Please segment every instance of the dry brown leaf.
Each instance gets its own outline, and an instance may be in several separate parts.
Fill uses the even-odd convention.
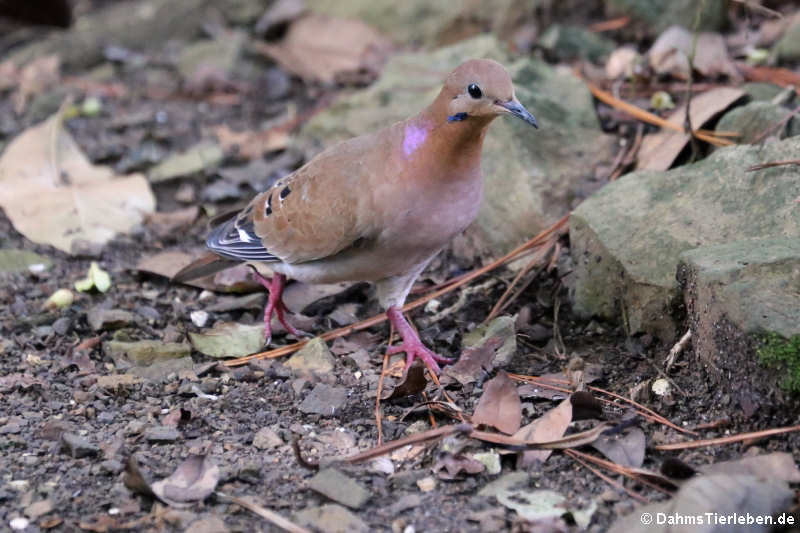
[[[155,198],[145,177],[140,174],[119,177],[108,167],[92,165],[62,125],[60,111],[44,122],[28,129],[11,142],[0,158],[0,204],[17,230],[32,241],[51,245],[70,254],[75,244],[90,242],[103,245],[118,233],[125,233],[141,223],[146,215],[155,210]]]
[[[645,136],[641,146],[636,168],[661,171],[669,169],[675,160],[690,140],[690,135],[677,131],[665,130],[658,133]],[[728,87],[720,87],[703,93],[692,98],[690,108],[690,116],[693,129],[701,128],[704,124],[726,109],[737,100],[744,96],[745,92],[739,89]],[[677,125],[683,125],[686,113],[686,105],[682,104],[666,120]]]
[[[591,445],[596,449],[602,453],[609,459],[615,463],[627,467],[638,468],[642,466],[645,457],[646,439],[644,432],[639,427],[630,427],[621,433],[605,434],[601,436]]]
[[[196,501],[202,501],[214,491],[219,480],[219,468],[207,455],[190,455],[186,460],[182,462],[170,476],[164,479],[151,483],[147,479],[142,473],[135,456],[131,456],[127,465],[124,480],[125,484],[130,490],[152,496],[174,507],[185,507]]]
[[[253,280],[250,268],[245,264],[240,264],[226,270],[207,276],[185,282],[187,285],[222,292],[247,292],[259,290],[263,288],[259,283]],[[135,268],[140,271],[171,278],[184,267],[193,262],[196,257],[191,254],[178,251],[166,251],[142,258]],[[271,277],[272,273],[262,265],[258,265],[259,271],[267,277]]]
[[[572,404],[568,397],[557,406],[529,424],[518,430],[512,437],[522,440],[541,442],[552,441],[563,437],[572,419]],[[528,450],[521,453],[518,457],[518,467],[526,468],[537,461],[545,462],[553,450],[542,449],[544,450]]]
[[[17,114],[22,114],[27,106],[29,99],[55,85],[60,82],[60,58],[56,55],[47,55],[33,60],[19,71],[18,80],[18,88],[13,97],[14,109]]]
[[[391,48],[390,41],[373,28],[362,21],[316,14],[310,14],[292,23],[284,39],[276,45],[260,44],[259,49],[290,71],[307,80],[331,83],[343,77],[364,73],[373,78],[379,74]]]
[[[692,33],[680,26],[672,26],[663,32],[654,43],[648,53],[649,61],[652,68],[657,74],[669,74],[682,79],[688,78],[689,70],[689,63],[688,58],[692,51],[693,37]],[[693,62],[694,69],[701,74],[708,77],[716,77],[722,75],[738,78],[738,72],[730,57],[723,37],[716,33],[705,32],[698,35]]]
[[[474,382],[480,377],[491,370],[493,366],[493,362],[498,348],[503,345],[504,340],[498,337],[491,337],[480,345],[464,350],[456,363],[445,368],[443,375],[444,378],[451,378],[463,385]]]
[[[406,373],[405,378],[393,387],[387,387],[383,392],[381,400],[387,400],[400,398],[417,394],[423,391],[427,384],[424,371],[426,367],[418,361],[415,361]]]
[[[495,428],[504,433],[513,434],[519,430],[521,423],[521,404],[515,382],[511,380],[505,371],[500,371],[494,378],[485,384],[484,391],[479,401],[472,418],[474,424],[484,424]]]
[[[179,230],[189,227],[197,218],[199,214],[199,207],[195,206],[190,206],[185,208],[169,212],[158,212],[148,215],[147,222],[158,236],[165,237]]]
[[[216,136],[223,148],[227,152],[237,151],[240,156],[250,159],[256,159],[267,153],[282,150],[288,147],[290,137],[286,128],[277,127],[262,131],[255,131],[235,132],[226,125],[222,125],[215,129]]]

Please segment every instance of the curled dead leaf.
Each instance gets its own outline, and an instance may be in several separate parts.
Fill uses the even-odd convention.
[[[173,507],[184,507],[196,501],[202,501],[213,493],[219,480],[219,467],[206,455],[196,455],[191,455],[176,468],[171,476],[155,482],[149,482],[141,469],[135,456],[131,456],[128,461],[123,482],[129,490],[156,498]]]
[[[105,244],[118,233],[125,233],[142,223],[146,214],[155,211],[155,197],[143,175],[116,176],[109,167],[92,165],[63,126],[60,111],[41,124],[29,128],[10,143],[0,158],[0,204],[16,229],[34,242],[51,245],[68,253],[73,253],[73,243],[84,241],[100,245]]]

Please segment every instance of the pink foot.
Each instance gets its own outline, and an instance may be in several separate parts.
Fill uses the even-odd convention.
[[[402,352],[406,352],[406,365],[404,375],[417,357],[420,359],[430,368],[438,374],[442,371],[437,363],[448,364],[454,361],[439,355],[427,348],[422,342],[418,335],[406,320],[399,308],[395,306],[392,306],[387,309],[387,315],[390,321],[401,337],[403,342],[397,346],[392,346],[388,347],[387,352],[391,355]]]
[[[286,282],[286,277],[281,274],[275,274],[271,280],[263,276],[251,265],[249,265],[253,272],[254,278],[266,288],[269,294],[268,301],[264,313],[265,335],[265,345],[270,345],[272,334],[271,320],[274,312],[280,322],[288,332],[297,337],[301,337],[307,334],[291,325],[286,319],[286,309],[285,305],[282,301],[282,295]]]

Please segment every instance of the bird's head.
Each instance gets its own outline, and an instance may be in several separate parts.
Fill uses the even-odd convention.
[[[473,119],[490,120],[501,115],[513,115],[538,128],[536,118],[515,98],[512,80],[506,69],[498,62],[488,59],[474,59],[463,63],[450,73],[445,82],[443,93],[450,97],[447,110],[448,122],[459,122]]]

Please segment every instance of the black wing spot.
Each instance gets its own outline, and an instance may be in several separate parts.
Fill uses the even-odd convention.
[[[288,196],[291,192],[291,190],[288,185],[287,186],[283,188],[280,192],[280,199],[282,200]]]
[[[265,215],[268,216],[272,214],[271,202],[272,194],[268,195],[268,198],[265,210]]]

